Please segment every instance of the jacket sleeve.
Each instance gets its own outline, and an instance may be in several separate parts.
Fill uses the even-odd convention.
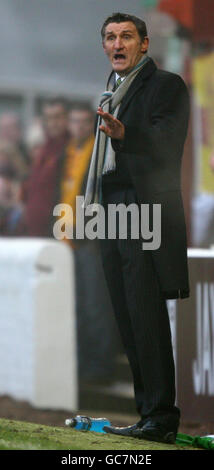
[[[142,154],[146,153],[150,155],[152,154],[154,158],[159,158],[160,150],[164,153],[174,149],[175,141],[177,144],[179,133],[182,143],[185,139],[187,130],[189,115],[189,94],[186,86],[182,78],[175,74],[169,74],[171,75],[162,77],[155,92],[151,101],[151,105],[144,123],[140,122],[136,124],[136,120],[133,124],[125,124],[125,136],[123,140],[111,139],[113,149],[117,152],[137,154]]]

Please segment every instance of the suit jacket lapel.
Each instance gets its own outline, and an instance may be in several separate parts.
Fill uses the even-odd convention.
[[[146,79],[157,69],[157,67],[152,59],[150,57],[150,59],[145,65],[142,69],[137,75],[131,84],[126,94],[122,100],[121,103],[118,114],[117,119],[120,119],[122,114],[123,114],[133,96],[138,90],[140,88],[144,87],[146,83]]]

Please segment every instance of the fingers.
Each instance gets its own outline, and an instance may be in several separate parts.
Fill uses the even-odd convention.
[[[104,121],[106,125],[107,126],[101,125],[100,124],[99,129],[104,132],[107,136],[115,138],[122,139],[124,135],[124,126],[119,120],[114,117],[109,113],[103,111],[101,107],[98,107],[97,113],[101,116]]]
[[[103,111],[102,108],[98,108],[97,114],[98,114],[106,121],[110,122],[114,122],[115,120],[115,118],[109,113]]]
[[[110,130],[106,127],[101,125],[100,127],[99,125],[99,129],[105,133],[106,135],[110,136]]]
[[[106,125],[110,128],[112,129],[117,127],[121,125],[120,121],[119,121],[111,115],[106,115],[108,116],[103,115],[105,116],[102,116],[103,120],[104,120]]]
[[[115,132],[117,128],[115,126],[110,123],[108,123],[106,122],[107,125],[106,126],[102,125],[98,126],[100,127],[98,128],[106,133],[111,134],[109,133]]]
[[[103,111],[101,107],[98,107],[97,114],[99,114],[104,120],[108,125],[114,125],[116,124],[121,125],[121,122],[117,119],[111,114]]]

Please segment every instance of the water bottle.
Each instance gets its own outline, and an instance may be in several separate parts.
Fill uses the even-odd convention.
[[[214,435],[198,436],[199,435],[193,436],[192,436],[182,433],[177,433],[176,438],[176,444],[183,445],[189,445],[195,447],[203,448],[206,449],[210,449],[214,450]]]
[[[65,420],[65,425],[69,427],[71,427],[77,430],[92,431],[105,433],[106,432],[102,429],[106,424],[107,426],[111,425],[110,421],[105,418],[92,418],[87,416],[81,415],[77,415],[76,417],[68,419]]]

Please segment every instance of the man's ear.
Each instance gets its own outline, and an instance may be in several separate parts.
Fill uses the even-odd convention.
[[[145,53],[146,51],[147,53],[149,42],[149,38],[146,36],[145,36],[142,42],[141,47],[141,52]]]
[[[104,52],[106,52],[106,49],[104,39],[102,42],[102,47],[103,45]]]

